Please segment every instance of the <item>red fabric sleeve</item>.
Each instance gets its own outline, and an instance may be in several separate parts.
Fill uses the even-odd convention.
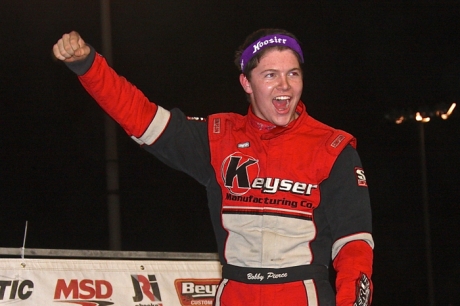
[[[336,280],[336,287],[337,291],[336,300],[337,306],[367,306],[371,304],[373,289],[373,285],[371,280],[373,256],[373,251],[369,244],[361,240],[352,241],[343,246],[334,260],[333,265],[337,273]]]
[[[123,77],[119,76],[107,63],[102,55],[96,54],[94,61],[90,69],[86,73],[79,77],[80,82],[87,91],[96,101],[113,119],[119,123],[130,136],[140,137],[145,131],[151,122],[157,110],[157,106],[149,101],[142,92]]]

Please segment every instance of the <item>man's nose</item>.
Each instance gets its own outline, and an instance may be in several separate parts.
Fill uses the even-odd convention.
[[[279,88],[283,90],[287,90],[291,87],[290,86],[289,80],[287,76],[282,76],[280,77]]]

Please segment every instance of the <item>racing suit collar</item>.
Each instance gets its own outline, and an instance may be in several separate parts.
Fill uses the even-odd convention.
[[[296,112],[299,116],[294,120],[290,122],[287,126],[277,126],[270,122],[264,120],[260,118],[255,115],[250,106],[248,112],[248,120],[250,125],[255,129],[262,132],[261,139],[271,139],[280,135],[291,129],[292,127],[296,126],[300,119],[306,116],[306,108],[302,101],[299,101],[296,108]]]

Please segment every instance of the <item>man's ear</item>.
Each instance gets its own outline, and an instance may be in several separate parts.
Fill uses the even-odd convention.
[[[240,78],[240,83],[244,90],[247,94],[251,94],[253,92],[252,89],[250,82],[244,74],[240,74],[239,80]]]

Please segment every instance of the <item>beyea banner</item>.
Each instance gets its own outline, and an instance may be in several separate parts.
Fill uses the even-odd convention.
[[[212,305],[221,276],[221,264],[217,261],[169,261],[157,260],[153,261],[135,260],[88,260],[66,259],[9,259],[1,258],[0,263],[0,305],[56,305],[105,306],[112,305],[135,306]]]

